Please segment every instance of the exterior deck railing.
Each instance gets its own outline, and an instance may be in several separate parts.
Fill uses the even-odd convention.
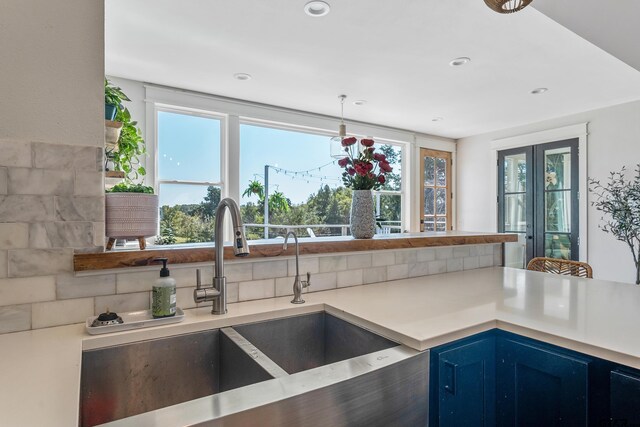
[[[316,237],[314,230],[322,230],[329,229],[329,234],[317,233],[323,236],[336,236],[334,235],[346,236],[350,235],[349,232],[350,224],[305,224],[301,225],[281,224],[261,224],[249,223],[243,225],[245,234],[247,234],[247,229],[257,229],[270,231],[271,230],[283,230],[284,235],[285,234],[290,231],[303,230],[311,237]],[[381,221],[377,223],[381,226],[377,228],[377,234],[383,234],[398,233],[402,232],[401,221]],[[340,229],[340,233],[331,233],[331,229]]]

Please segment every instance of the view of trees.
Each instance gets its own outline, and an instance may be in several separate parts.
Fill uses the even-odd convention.
[[[349,224],[349,216],[351,204],[351,190],[343,187],[331,188],[327,185],[321,185],[305,202],[293,205],[282,191],[269,191],[269,223],[287,225],[338,224]],[[195,204],[165,205],[160,208],[160,235],[157,239],[157,244],[194,243],[213,241],[215,210],[221,199],[220,187],[209,186],[202,202]],[[245,224],[263,224],[264,220],[265,189],[260,181],[252,180],[248,184],[242,196],[256,199],[240,206],[242,218]],[[401,199],[399,195],[380,195],[380,221],[400,221],[401,209]],[[387,180],[382,189],[396,191],[401,189],[401,175],[395,171],[387,175]],[[400,151],[389,145],[381,145],[378,149],[394,164],[400,164]],[[339,235],[343,232],[340,227],[312,228],[316,236]],[[264,228],[260,226],[247,226],[247,239],[264,239]],[[269,228],[270,237],[283,234],[285,229]],[[298,229],[299,236],[308,236],[306,228]]]

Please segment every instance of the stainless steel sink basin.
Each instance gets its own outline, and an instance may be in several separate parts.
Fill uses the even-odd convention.
[[[232,327],[239,333],[264,353],[287,372],[292,374],[328,364],[345,360],[397,346],[398,344],[394,342],[324,312],[309,314]]]
[[[307,427],[341,426],[426,425],[428,417],[428,351],[420,352],[399,344],[324,312],[319,312],[185,335],[181,335],[83,352],[82,364],[80,426],[91,426],[106,422],[111,427],[170,427],[181,426],[242,427],[253,425],[272,427],[303,425]]]
[[[111,347],[83,352],[82,360],[80,417],[82,426],[91,426],[123,418],[211,395],[267,380],[284,373],[258,353],[250,355],[246,352],[246,344],[234,336],[233,331],[212,330],[208,331]]]

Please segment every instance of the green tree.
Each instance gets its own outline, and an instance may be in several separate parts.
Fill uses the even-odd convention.
[[[207,218],[214,218],[216,209],[220,202],[221,198],[221,191],[219,187],[211,186],[207,186],[207,193],[204,198],[204,201],[200,204],[202,208],[202,212],[201,216],[203,220]]]

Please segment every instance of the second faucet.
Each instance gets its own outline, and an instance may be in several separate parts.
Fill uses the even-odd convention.
[[[283,246],[283,250],[287,250],[287,245],[289,236],[293,236],[295,243],[295,256],[296,272],[293,287],[294,297],[291,303],[296,304],[301,304],[305,302],[302,298],[302,293],[303,289],[310,286],[310,278],[311,274],[307,271],[307,280],[300,280],[299,271],[299,247],[297,235],[293,231],[289,231],[285,236],[285,240]]]

